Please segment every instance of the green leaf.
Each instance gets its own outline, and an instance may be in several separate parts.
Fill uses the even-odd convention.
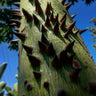
[[[6,68],[7,64],[8,63],[3,63],[0,67],[0,80]]]
[[[3,80],[1,83],[0,81],[0,92],[5,88],[6,84]],[[0,96],[1,96],[1,95],[0,94]]]

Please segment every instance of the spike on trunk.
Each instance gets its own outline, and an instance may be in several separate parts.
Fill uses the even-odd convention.
[[[73,68],[76,69],[81,69],[81,65],[80,65],[79,61],[75,60],[73,60]]]
[[[33,47],[29,46],[23,44],[23,47],[27,53],[32,53],[33,49]]]
[[[10,26],[14,26],[18,27],[21,26],[16,23],[11,23]]]
[[[16,36],[22,40],[25,40],[26,36],[27,38],[26,34],[21,33],[17,33],[13,32]]]
[[[43,43],[39,41],[38,40],[40,52],[45,52],[46,48],[46,45]]]
[[[44,35],[45,34],[42,34],[41,41],[42,42],[47,45],[49,45],[49,42]]]
[[[26,26],[24,24],[22,28],[21,27],[21,32],[23,32]]]
[[[56,96],[68,96],[65,90],[64,89],[60,89],[56,91]]]
[[[43,11],[40,5],[38,5],[40,4],[36,5],[36,12],[39,14],[43,14]]]
[[[68,39],[68,36],[69,32],[67,30],[67,32],[63,34],[63,37],[67,39]]]
[[[36,79],[40,79],[41,77],[41,72],[39,71],[34,71],[33,73]]]
[[[72,81],[77,81],[78,79],[79,70],[75,70],[71,72],[70,71],[69,76]]]
[[[20,2],[15,2],[12,4],[18,7],[20,7]]]
[[[73,5],[71,4],[65,6],[66,10],[67,10]]]
[[[54,19],[53,10],[50,17],[50,21],[53,22],[54,22]]]
[[[72,66],[74,55],[73,53],[71,56],[67,56],[67,60],[69,66],[70,64]]]
[[[67,15],[66,12],[64,15],[60,20],[61,23],[65,18],[66,20],[66,15]]]
[[[57,21],[54,26],[53,31],[56,35],[57,34],[59,33],[59,25]]]
[[[22,14],[20,13],[15,13],[13,14],[12,14],[15,18],[20,19],[22,18]]]
[[[72,19],[77,15],[75,14],[71,16]]]
[[[48,2],[47,5],[45,12],[46,15],[50,15],[50,6]]]
[[[66,29],[72,31],[73,27],[74,28],[76,21],[72,22]]]
[[[34,56],[28,54],[28,57],[30,62],[32,66],[32,67],[36,67],[40,66],[40,59]]]
[[[96,95],[96,82],[90,82],[88,85],[90,92]]]
[[[45,81],[43,85],[44,87],[45,88],[49,88],[49,82],[47,81]]]
[[[22,9],[24,15],[27,20],[27,21],[31,21],[32,20],[32,16],[24,9]]]
[[[50,27],[51,26],[50,21],[48,15],[45,22],[45,26],[48,27]]]
[[[38,18],[33,14],[34,24],[36,25],[40,23]]]
[[[18,25],[22,24],[21,23],[20,20],[12,19],[11,19],[8,21],[16,23]]]
[[[79,30],[80,35],[81,34],[88,30],[89,29],[82,29],[84,30]]]
[[[65,50],[61,51],[59,55],[58,56],[58,57],[60,61],[60,62],[65,63],[66,63],[67,57],[67,52],[68,51]]]
[[[61,2],[64,6],[66,0],[61,0]]]
[[[75,39],[74,41],[70,43],[67,45],[66,45],[65,49],[67,52],[71,52],[75,42]]]
[[[46,49],[46,53],[50,56],[54,56],[55,55],[55,51],[51,42],[48,47]]]
[[[58,13],[54,19],[54,22],[58,22],[59,24],[58,17],[59,19],[59,15]]]
[[[20,30],[21,29],[18,28],[14,29],[16,32],[19,32]]]
[[[11,40],[11,43],[18,43],[19,39],[14,39],[16,40]]]
[[[28,84],[27,86],[27,90],[30,91],[32,90],[32,84]]]
[[[70,2],[66,2],[68,3],[65,3],[65,6],[69,5]]]
[[[51,63],[53,67],[55,67],[57,69],[61,68],[62,66],[59,59],[57,55],[53,58],[53,59]]]
[[[65,25],[66,19],[63,19],[63,20],[60,25],[60,27],[63,31],[65,29]]]
[[[41,31],[42,32],[46,32],[47,30],[42,24]]]
[[[76,36],[79,32],[79,30],[75,30],[77,31],[73,32]]]

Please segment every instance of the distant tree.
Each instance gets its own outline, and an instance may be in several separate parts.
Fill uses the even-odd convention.
[[[91,26],[91,28],[89,28],[89,31],[93,32],[91,34],[93,37],[92,41],[95,42],[96,42],[96,27],[95,28],[96,25],[96,18],[94,17],[93,17],[90,22],[91,24],[92,22],[95,26]],[[96,44],[94,44],[92,45],[95,50],[96,50]]]
[[[13,35],[12,32],[13,34],[13,29],[16,27],[12,26],[11,27],[9,20],[10,22],[10,18],[11,20],[14,16],[13,17],[10,11],[11,8],[12,10],[12,3],[15,2],[20,1],[18,0],[13,0],[15,1],[11,0],[0,0],[0,43],[4,42],[8,42],[7,43],[9,43],[9,44],[9,48],[12,49],[18,50],[17,44],[13,43],[15,44],[12,44],[10,43],[9,42],[13,39]]]

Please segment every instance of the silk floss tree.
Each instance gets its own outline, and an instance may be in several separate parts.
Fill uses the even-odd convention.
[[[20,2],[16,2],[13,4],[21,8],[19,9],[21,10],[14,9],[10,10],[14,16],[15,17],[10,20],[12,22],[11,26],[17,26],[17,28],[13,30],[17,32],[13,32],[19,39],[14,40],[10,41],[13,43],[17,43],[19,48],[19,55],[18,76],[18,96],[86,96],[95,96],[96,94],[96,66],[93,60],[80,35],[84,32],[86,31],[86,29],[82,30],[78,30],[75,25],[76,21],[71,20],[76,16],[74,15],[70,15],[68,11],[72,4],[64,2],[67,0],[61,0],[63,1],[57,0],[21,0]]]

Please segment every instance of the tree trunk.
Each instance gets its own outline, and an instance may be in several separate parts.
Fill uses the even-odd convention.
[[[75,22],[73,22],[72,18],[68,12],[68,5],[63,4],[59,1],[61,0],[39,0],[39,3],[38,0],[21,0],[20,4],[20,9],[23,15],[21,21],[20,29],[21,28],[25,25],[25,29],[20,33],[24,36],[19,35],[18,37],[22,40],[19,40],[19,64],[18,71],[19,69],[18,86],[18,96],[94,96],[91,94],[95,94],[96,85],[92,86],[93,82],[94,84],[96,80],[96,70],[94,62],[89,53],[81,37],[80,36],[80,32],[82,31],[77,31],[77,28],[74,26]],[[66,12],[66,17],[62,19],[61,21],[61,19],[64,15]],[[50,18],[51,16],[52,18],[52,12],[54,16],[54,19]],[[42,24],[46,29],[45,31],[43,27],[42,29]],[[64,26],[64,20],[66,21]],[[58,19],[55,18],[57,15]],[[50,5],[52,5],[52,9],[51,7]],[[42,12],[43,9],[43,14]]]

